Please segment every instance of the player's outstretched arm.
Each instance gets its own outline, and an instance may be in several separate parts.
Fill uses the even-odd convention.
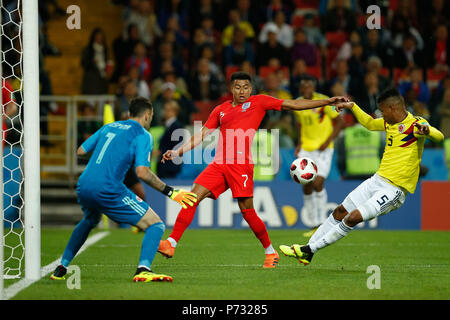
[[[415,127],[418,129],[414,133],[415,136],[424,136],[428,138],[432,141],[438,143],[443,141],[444,140],[444,136],[442,132],[432,126],[429,125],[424,123],[415,123]]]
[[[336,111],[340,112],[344,109],[350,109],[353,113],[359,123],[369,130],[374,131],[385,131],[385,122],[383,118],[379,118],[375,119],[371,116],[362,110],[355,102],[350,101],[336,104]]]
[[[193,135],[189,141],[176,150],[167,150],[163,155],[161,161],[163,163],[165,163],[165,161],[173,160],[173,159],[181,156],[185,153],[190,151],[190,150],[194,148],[203,141],[205,137],[211,134],[212,130],[206,127],[203,127],[202,130]]]
[[[78,148],[76,153],[78,158],[83,158],[88,159],[90,155],[89,155],[95,148],[100,136],[100,133],[102,129],[99,129],[92,135],[82,143],[82,145]]]
[[[77,150],[76,154],[78,158],[83,159],[87,159],[87,160],[89,159],[91,155],[90,152],[84,151],[86,150],[82,147],[84,146],[80,146]]]
[[[291,100],[293,99],[287,99],[283,100],[282,107],[283,110],[289,110],[298,111],[315,108],[322,107],[329,105],[336,105],[336,104],[349,101],[349,99],[343,96],[338,96],[327,99],[318,100],[300,99]]]
[[[165,183],[148,168],[150,167],[142,166],[138,166],[136,169],[136,173],[138,177],[150,186],[161,192],[173,200],[180,204],[183,208],[187,209],[187,205],[192,206],[197,202],[197,195],[191,192],[179,189],[175,189]]]
[[[77,154],[78,157],[83,157],[87,156],[87,152],[84,150],[82,146],[80,146],[77,150],[76,154]]]

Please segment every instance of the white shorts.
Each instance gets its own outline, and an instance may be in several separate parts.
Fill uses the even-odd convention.
[[[399,188],[389,183],[384,179],[375,173],[372,177],[364,181],[345,198],[342,204],[348,213],[350,213],[356,209],[362,214],[363,221],[367,221],[379,216],[386,214],[400,207],[404,202],[407,194]]]
[[[308,151],[301,149],[297,155],[298,159],[300,157],[307,157],[311,159],[316,163],[318,171],[318,175],[327,178],[329,174],[331,168],[332,160],[334,149],[332,148],[328,148],[323,151],[316,150],[312,151]]]

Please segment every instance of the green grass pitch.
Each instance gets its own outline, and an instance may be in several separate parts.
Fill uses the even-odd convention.
[[[72,264],[80,266],[81,272],[81,289],[68,289],[66,281],[52,281],[47,276],[17,294],[13,299],[115,299],[238,300],[254,300],[341,299],[450,299],[450,232],[353,230],[347,237],[317,253],[309,266],[303,266],[294,259],[281,255],[279,265],[276,269],[262,269],[264,255],[261,246],[250,230],[187,230],[177,248],[174,258],[168,260],[157,253],[153,265],[153,271],[171,275],[175,280],[171,283],[133,283],[132,279],[138,259],[143,234],[134,235],[130,230],[114,229],[109,235],[93,245],[75,258]],[[61,256],[72,229],[42,229],[42,266],[49,264]],[[275,249],[282,244],[303,243],[308,239],[302,237],[303,230],[268,230]],[[372,264],[380,267],[380,289],[368,289],[367,280],[372,275],[366,272]],[[11,285],[14,280],[6,280],[5,287]],[[171,230],[166,230],[165,239]]]

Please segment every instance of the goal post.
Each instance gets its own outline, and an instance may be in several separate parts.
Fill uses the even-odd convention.
[[[1,13],[0,18],[0,82],[1,86],[0,95],[1,112],[0,175],[0,300],[4,298],[4,290],[6,286],[4,279],[15,279],[24,277],[28,280],[36,280],[40,278],[41,259],[40,210],[40,161],[39,64],[39,47],[38,2],[34,0],[26,0],[8,1],[0,0]]]
[[[38,2],[35,0],[22,0],[23,20],[23,65],[24,129],[24,185],[25,203],[24,207],[25,221],[25,278],[32,280],[36,280],[40,278],[40,267],[41,263],[40,254],[41,247],[40,222],[40,139],[39,86],[39,65]]]

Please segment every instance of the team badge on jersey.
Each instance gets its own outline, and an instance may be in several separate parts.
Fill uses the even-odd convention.
[[[252,102],[247,102],[243,104],[242,107],[242,112],[244,112],[250,107],[251,103]]]
[[[405,131],[405,127],[404,124],[400,124],[398,127],[398,131],[401,133],[403,133]]]

